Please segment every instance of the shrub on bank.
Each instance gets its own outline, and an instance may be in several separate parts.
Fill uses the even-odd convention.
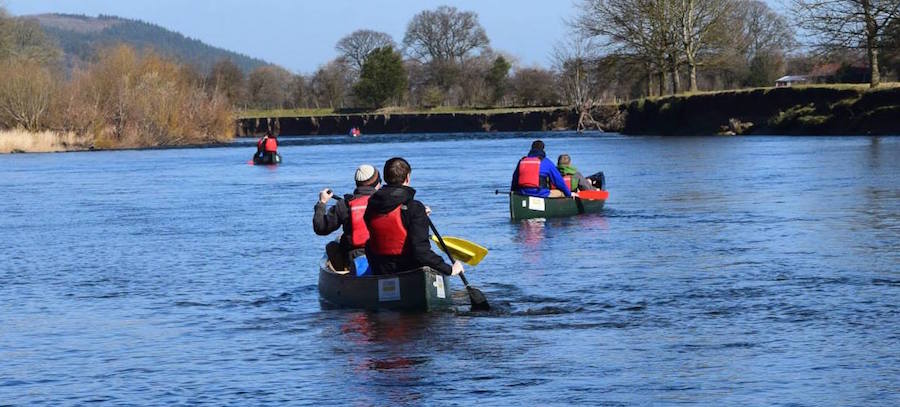
[[[28,131],[8,132],[5,137],[21,136],[49,130],[84,141],[98,148],[126,148],[225,142],[232,138],[234,125],[231,105],[221,92],[206,89],[180,65],[150,52],[139,53],[127,46],[122,45],[101,51],[93,64],[72,72],[69,79],[50,66],[30,60],[12,59],[0,60],[0,120],[0,129],[23,129]],[[38,147],[47,144],[46,140],[33,145],[32,140],[23,140],[22,145],[33,146],[36,151],[56,151],[57,147]]]
[[[90,134],[98,141],[98,146],[139,147],[220,142],[230,139],[233,125],[230,105],[220,92],[209,93],[189,77],[179,65],[151,53],[139,54],[125,45],[101,51],[98,61],[85,70],[75,72],[59,106],[62,129],[80,134]]]

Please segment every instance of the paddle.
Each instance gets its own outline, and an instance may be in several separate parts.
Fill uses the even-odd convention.
[[[472,310],[480,310],[485,311],[491,309],[483,293],[475,287],[470,286],[463,272],[458,275],[464,284],[469,295]],[[437,238],[443,249],[450,259],[451,263],[455,261],[450,251],[447,247],[443,239],[429,217],[428,221],[431,229]]]
[[[488,251],[486,248],[475,243],[461,238],[449,236],[444,236],[444,241],[447,247],[456,259],[473,266],[477,265],[487,255]],[[441,243],[438,240],[436,235],[432,235],[431,239],[437,243]]]

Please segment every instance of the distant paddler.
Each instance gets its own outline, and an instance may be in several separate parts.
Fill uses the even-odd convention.
[[[596,190],[593,184],[582,175],[572,164],[571,157],[567,154],[561,154],[558,158],[556,167],[561,174],[565,184],[572,192],[583,191],[591,191]]]
[[[519,195],[549,198],[571,197],[572,193],[562,175],[553,162],[547,159],[544,150],[545,146],[542,140],[535,140],[532,144],[530,150],[526,156],[520,159],[512,177],[511,191]],[[558,189],[551,190],[551,186],[557,186]]]
[[[277,164],[281,162],[281,158],[277,151],[278,144],[277,137],[269,130],[267,130],[263,137],[258,140],[257,145],[257,151],[253,159],[253,164]]]

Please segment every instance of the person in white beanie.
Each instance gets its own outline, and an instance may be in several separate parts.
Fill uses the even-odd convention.
[[[333,192],[327,188],[319,192],[319,199],[314,208],[313,223],[314,232],[319,235],[326,236],[339,228],[343,227],[343,233],[340,239],[340,243],[330,242],[326,245],[326,252],[335,270],[351,270],[353,264],[352,259],[361,255],[365,254],[365,245],[369,237],[369,233],[363,218],[369,199],[381,186],[381,175],[372,165],[362,164],[355,170],[355,177],[356,187],[352,195],[346,195],[342,198],[337,198],[336,204],[326,209],[326,205],[333,196]]]

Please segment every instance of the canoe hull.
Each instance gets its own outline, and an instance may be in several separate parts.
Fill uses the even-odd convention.
[[[532,197],[509,193],[510,213],[511,220],[539,218],[565,217],[588,213],[596,213],[602,211],[605,203],[605,199],[549,198]]]
[[[279,165],[282,161],[280,154],[276,153],[274,155],[270,154],[262,156],[262,157],[258,155],[254,155],[252,160],[255,165]]]
[[[349,308],[375,310],[429,311],[449,308],[452,304],[451,292],[448,277],[426,267],[387,276],[367,276],[359,277],[333,272],[323,261],[320,267],[318,286],[320,303],[327,308]]]

